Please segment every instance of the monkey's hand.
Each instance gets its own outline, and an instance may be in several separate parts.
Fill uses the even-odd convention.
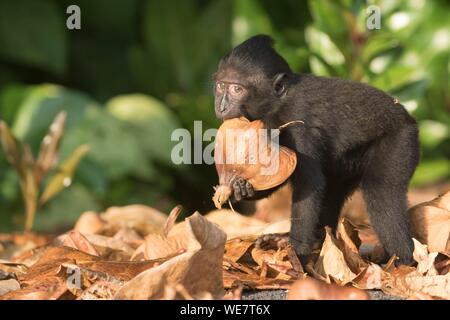
[[[274,233],[270,234],[265,234],[258,237],[255,243],[256,247],[264,250],[268,250],[272,249],[276,250],[286,248],[289,244],[289,239],[288,234],[277,234]]]
[[[252,186],[251,183],[244,179],[240,177],[236,177],[231,184],[233,191],[232,203],[233,202],[237,202],[243,199],[248,199],[252,198],[255,194],[255,191]]]

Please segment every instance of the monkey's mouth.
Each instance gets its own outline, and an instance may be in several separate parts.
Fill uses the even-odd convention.
[[[216,111],[216,117],[219,119],[223,120],[227,120],[235,118],[240,118],[238,117],[244,116],[240,111],[235,109],[236,108],[227,108],[229,109],[225,109],[222,111]]]

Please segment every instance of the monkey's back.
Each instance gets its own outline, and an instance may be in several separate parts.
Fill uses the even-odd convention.
[[[331,142],[341,149],[357,147],[375,140],[384,135],[397,130],[404,125],[416,125],[415,121],[408,113],[405,108],[392,97],[382,91],[365,84],[345,79],[319,77],[311,75],[301,75],[296,87],[297,91],[295,99],[301,107],[293,112],[300,112],[304,117],[305,124],[322,130],[328,137]]]

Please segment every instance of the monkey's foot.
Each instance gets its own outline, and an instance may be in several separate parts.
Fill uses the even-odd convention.
[[[274,249],[275,250],[282,249],[289,245],[289,238],[287,234],[277,234],[273,233],[275,234],[268,234],[262,235],[256,240],[255,245],[258,248],[266,250]]]
[[[252,185],[246,180],[240,177],[236,177],[232,183],[233,192],[233,197],[235,201],[239,201],[243,199],[250,198],[254,196],[255,192]]]

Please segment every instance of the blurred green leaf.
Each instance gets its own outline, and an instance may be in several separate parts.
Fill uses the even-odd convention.
[[[14,84],[10,84],[3,87],[0,91],[0,118],[4,120],[5,122],[9,123],[13,123],[14,118],[19,106],[23,101],[29,92],[29,86],[23,85]]]
[[[446,139],[450,139],[450,128],[447,126],[437,121],[428,120],[420,122],[419,126],[420,140],[424,147],[430,149],[434,149],[441,143]]]
[[[16,0],[14,1],[0,1],[0,56],[12,62],[38,68],[58,74],[61,74],[66,69],[66,52],[67,48],[66,37],[66,27],[64,19],[64,12],[58,12],[53,2],[48,0],[32,1],[34,0]]]
[[[273,30],[269,16],[262,6],[261,1],[253,0],[241,1],[235,0],[234,5],[233,34],[233,44],[236,45],[242,42],[251,36],[258,34],[273,34]]]
[[[350,51],[352,48],[351,39],[348,28],[348,23],[347,19],[349,18],[350,14],[340,2],[341,1],[323,0],[319,1],[311,0],[307,3],[309,3],[315,26],[320,30],[327,34],[347,59],[350,55]]]
[[[379,75],[373,79],[372,84],[378,88],[389,92],[394,90],[394,89],[402,87],[419,80],[423,77],[418,70],[412,67],[395,64],[389,68],[383,73]]]
[[[97,166],[97,170],[103,171],[111,180],[129,174],[137,172],[141,174],[150,175],[154,174],[146,162],[145,155],[132,133],[127,131],[127,124],[117,119],[103,109],[93,100],[83,94],[54,85],[40,85],[33,88],[20,107],[13,125],[13,132],[21,139],[29,143],[35,153],[39,149],[40,141],[45,134],[52,120],[58,112],[63,111],[67,112],[66,132],[60,147],[60,158],[67,158],[75,148],[82,144],[88,144],[92,147],[88,157]]]
[[[134,136],[138,139],[138,143],[143,149],[149,159],[158,160],[168,165],[172,165],[171,158],[171,151],[174,143],[171,140],[172,131],[180,127],[174,116],[163,103],[151,97],[140,94],[132,94],[128,95],[123,95],[115,97],[105,104],[107,109],[114,117],[132,125],[129,129]]]
[[[344,64],[345,58],[327,34],[322,32],[314,27],[312,26],[305,29],[305,36],[310,50],[314,52],[323,58],[329,65],[336,66],[340,66]]]
[[[430,184],[431,183],[450,177],[450,161],[446,158],[438,158],[434,159],[426,159],[422,160],[420,164],[417,168],[411,183],[413,186]]]
[[[45,135],[50,125],[57,114],[61,111],[67,111],[67,117],[66,128],[69,129],[79,124],[84,117],[88,107],[93,107],[97,106],[95,101],[83,94],[71,90],[67,90],[60,86],[48,84],[30,87],[28,93],[21,104],[17,106],[18,111],[12,126],[13,133],[20,139],[29,143],[35,153],[38,151],[41,140]]]
[[[369,64],[372,60],[381,55],[393,51],[400,49],[400,42],[396,38],[394,34],[384,33],[376,34],[368,38],[368,39],[362,51],[362,58],[365,63]]]

